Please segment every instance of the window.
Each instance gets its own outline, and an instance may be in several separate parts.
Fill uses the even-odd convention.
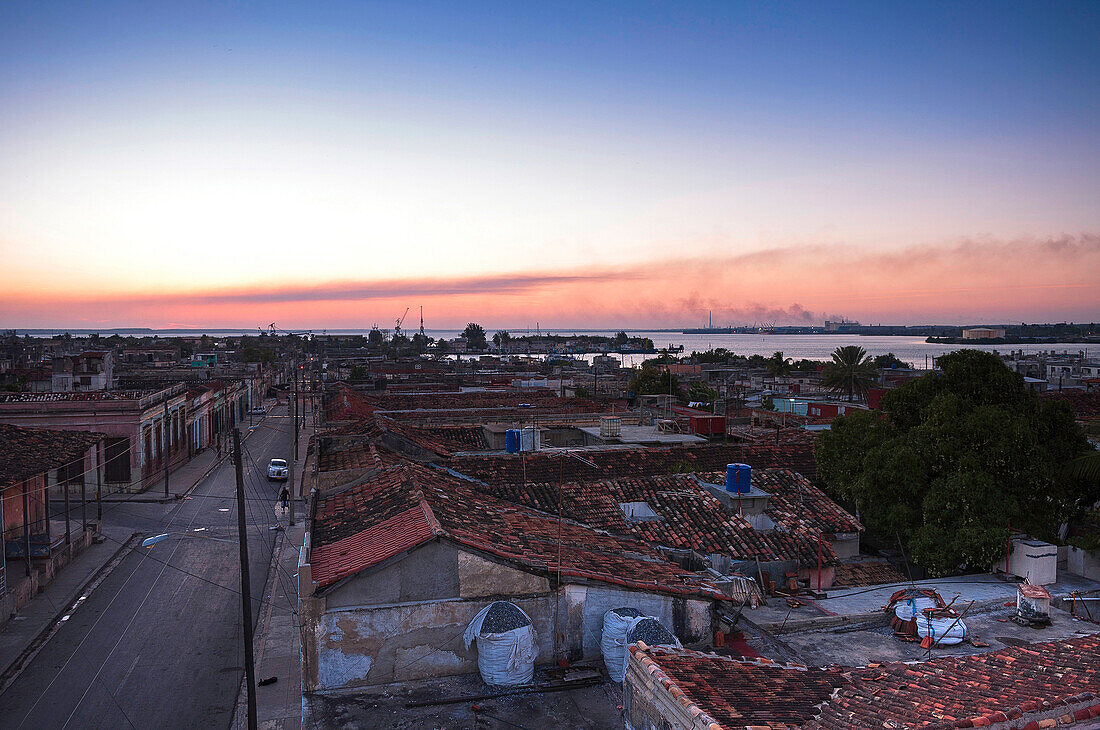
[[[130,464],[130,441],[126,438],[107,438],[105,442],[104,457],[104,478],[107,483],[129,483],[131,479]]]

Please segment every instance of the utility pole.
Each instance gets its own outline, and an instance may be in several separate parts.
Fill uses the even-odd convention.
[[[168,395],[166,392],[163,404],[163,415],[162,419],[163,439],[164,481],[164,497],[167,499],[169,495],[169,452],[168,447],[169,441],[168,428]]]
[[[294,458],[296,462],[299,455],[298,413],[299,404],[298,377],[298,366],[296,360],[292,362],[294,370],[294,399],[293,418],[294,440]]]
[[[244,630],[245,670],[247,685],[248,730],[257,730],[257,712],[255,674],[253,651],[253,631],[248,553],[245,515],[244,488],[242,458],[239,430],[235,427],[232,432],[235,471],[240,555],[240,576]]]

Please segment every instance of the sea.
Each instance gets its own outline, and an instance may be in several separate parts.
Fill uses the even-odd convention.
[[[930,367],[933,359],[963,346],[928,343],[923,337],[837,334],[788,335],[784,334],[686,334],[672,330],[626,330],[629,336],[650,338],[658,348],[683,346],[684,354],[716,348],[724,348],[738,355],[750,356],[754,354],[769,356],[778,351],[795,361],[803,359],[827,362],[837,347],[853,344],[861,346],[872,356],[892,353],[902,361],[918,368]],[[1092,354],[1100,354],[1100,346],[1096,343],[1063,343],[1040,345],[984,345],[977,341],[966,344],[967,348],[1002,352]],[[258,330],[206,329],[138,329],[98,330],[101,336],[119,335],[175,337],[208,335],[212,337],[256,334]],[[570,335],[613,335],[619,330],[595,329],[542,329],[541,334]],[[635,366],[654,355],[636,354],[617,355],[625,366]],[[433,338],[455,338],[461,330],[445,329],[426,329],[424,333]],[[331,335],[366,334],[368,329],[312,330],[317,334],[324,332]],[[53,330],[19,330],[20,334],[28,333],[32,336],[48,337],[61,332]],[[513,337],[534,333],[525,329],[509,329]],[[88,334],[87,330],[70,330],[74,336]],[[590,361],[594,354],[576,356]],[[497,330],[486,328],[490,336]]]

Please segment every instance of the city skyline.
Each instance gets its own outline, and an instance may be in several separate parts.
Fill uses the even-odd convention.
[[[251,327],[274,320],[291,329],[386,326],[407,307],[425,307],[435,328],[460,327],[467,321],[540,321],[549,327],[672,327],[761,321],[798,325],[838,317],[891,324],[1093,320],[1100,311],[1100,54],[1093,41],[1099,10],[1092,4],[845,5],[772,8],[702,4],[686,6],[414,7],[331,3],[302,9],[210,4],[153,7],[121,3],[65,9],[15,2],[0,11],[0,250],[3,260],[0,327]]]

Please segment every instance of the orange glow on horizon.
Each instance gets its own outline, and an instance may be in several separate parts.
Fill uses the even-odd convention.
[[[198,291],[122,292],[100,297],[86,297],[73,288],[44,290],[10,289],[0,295],[0,312],[4,326],[196,326],[250,327],[275,320],[296,327],[384,327],[407,306],[424,306],[432,327],[459,327],[470,319],[516,327],[541,322],[549,326],[678,326],[699,323],[712,311],[715,323],[746,324],[759,320],[804,325],[843,316],[864,321],[908,323],[1087,319],[1100,309],[1100,236],[1086,235],[1045,240],[965,242],[948,246],[918,246],[885,253],[826,246],[768,250],[713,260],[691,259],[655,261],[630,267],[520,272],[449,278],[348,280],[302,284],[280,283]]]

